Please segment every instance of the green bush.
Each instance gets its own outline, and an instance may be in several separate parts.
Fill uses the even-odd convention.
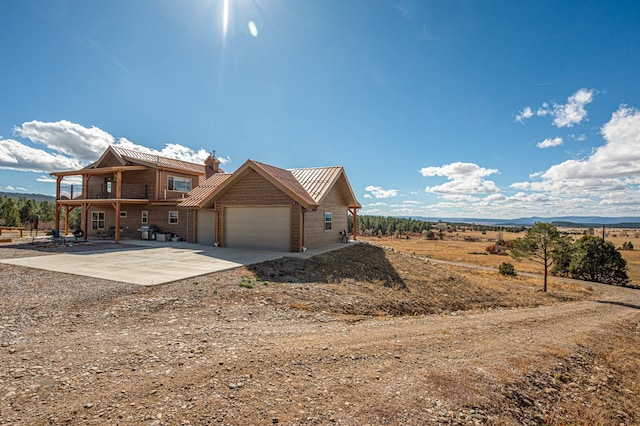
[[[517,274],[516,272],[513,264],[507,262],[503,262],[499,267],[499,272],[501,275],[510,276],[516,276]]]

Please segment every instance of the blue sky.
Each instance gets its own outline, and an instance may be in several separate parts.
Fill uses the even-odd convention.
[[[0,191],[53,194],[56,188],[48,172],[80,168],[97,159],[109,144],[156,151],[165,155],[199,162],[213,149],[231,172],[249,158],[285,168],[343,165],[365,214],[408,216],[505,218],[572,215],[637,216],[640,200],[640,1],[360,0],[112,0],[98,3],[79,0],[6,1],[0,2],[0,55],[2,62],[0,117]]]

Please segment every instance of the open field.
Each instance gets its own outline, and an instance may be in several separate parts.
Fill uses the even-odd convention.
[[[464,269],[435,264],[412,255],[364,244],[353,244],[307,260],[287,258],[153,287],[147,287],[1,264],[0,273],[0,424],[238,425],[255,424],[310,425],[439,425],[640,424],[640,291],[591,283],[559,282],[546,294],[538,291],[539,279],[525,277],[505,278],[494,272]],[[0,258],[49,254],[0,245]]]
[[[489,231],[482,233],[478,231],[466,231],[464,232],[445,233],[444,240],[427,240],[417,235],[407,238],[381,237],[370,237],[358,236],[360,240],[391,247],[397,250],[430,258],[497,268],[501,263],[506,262],[514,264],[517,272],[543,273],[543,266],[528,260],[521,260],[517,261],[507,255],[490,255],[485,251],[486,247],[494,243],[499,233],[505,241],[524,237],[524,232],[517,233]],[[620,247],[625,242],[631,242],[636,248],[632,251],[621,251],[622,256],[627,262],[629,279],[633,285],[640,286],[640,234],[633,230],[622,230],[606,228],[606,240],[613,242],[616,247]],[[569,233],[575,239],[579,239],[585,229],[559,229]],[[595,230],[596,236],[601,235],[602,230]]]

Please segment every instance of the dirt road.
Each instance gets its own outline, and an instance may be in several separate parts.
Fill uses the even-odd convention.
[[[629,401],[639,401],[638,389],[616,379],[607,366],[596,370],[596,343],[620,332],[618,324],[624,324],[637,343],[640,330],[640,291],[593,284],[593,299],[538,307],[402,317],[342,315],[327,311],[296,309],[282,294],[304,294],[313,284],[261,283],[254,280],[250,289],[243,269],[151,288],[5,265],[0,272],[0,424],[413,424],[541,424],[563,418],[580,418],[579,407],[593,396],[602,398],[603,389],[630,394]],[[612,410],[616,423],[636,424],[640,419],[622,400]]]

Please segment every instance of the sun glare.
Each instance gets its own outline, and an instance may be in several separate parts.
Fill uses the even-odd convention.
[[[227,39],[226,38],[228,28],[229,16],[229,0],[224,0],[223,5],[222,27],[223,31],[223,38]]]

